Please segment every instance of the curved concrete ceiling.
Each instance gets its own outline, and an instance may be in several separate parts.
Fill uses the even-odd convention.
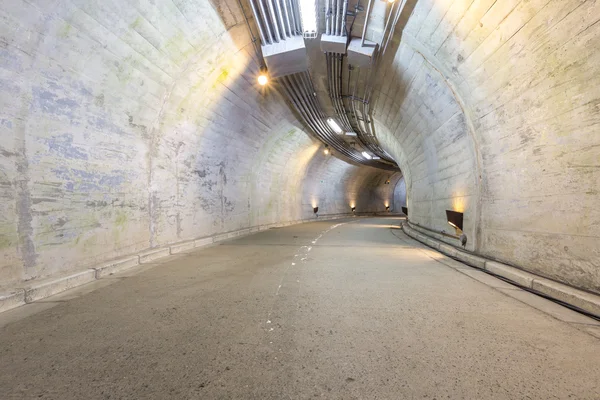
[[[401,175],[323,155],[323,145],[312,137],[278,92],[255,84],[259,65],[237,1],[175,0],[169,2],[72,0],[34,3],[15,0],[0,6],[0,138],[0,286],[8,287],[26,279],[41,279],[166,244],[248,228],[256,228],[314,218],[313,207],[318,206],[320,215],[347,213],[352,204],[360,211],[383,211],[386,204],[402,204],[392,194]],[[378,141],[404,173],[411,222],[432,230],[449,230],[445,215],[447,209],[464,212],[467,249],[591,291],[600,292],[600,218],[599,205],[600,168],[598,49],[600,6],[594,1],[408,0],[380,72],[371,113]],[[326,92],[325,57],[309,45],[313,82],[327,114],[334,112]],[[381,27],[382,15],[374,15],[367,37],[375,38]]]

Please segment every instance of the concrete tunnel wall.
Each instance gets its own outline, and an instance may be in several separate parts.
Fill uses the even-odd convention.
[[[276,92],[261,93],[255,85],[256,63],[236,1],[176,0],[172,2],[61,1],[29,2],[15,0],[0,7],[0,107],[0,279],[1,285],[50,276],[162,244],[248,227],[312,217],[312,205],[318,205],[321,213],[342,213],[355,201],[358,211],[382,210],[396,184],[380,185],[390,177],[396,182],[399,176],[325,157]],[[373,126],[381,143],[403,169],[411,220],[429,228],[451,230],[445,219],[445,209],[464,211],[468,250],[600,294],[600,160],[599,108],[600,101],[599,2],[576,0],[484,1],[408,0],[389,62],[383,64],[379,75],[386,81],[376,97]]]
[[[406,14],[397,29],[404,28],[382,76],[386,83],[381,87],[374,114],[378,137],[386,150],[396,159],[405,174],[410,220],[429,228],[449,231],[445,216],[445,209],[463,210],[469,249],[483,255],[577,287],[600,293],[600,54],[600,2],[575,0],[483,1],[408,0]]]
[[[320,144],[309,137],[279,95],[271,90],[261,91],[255,83],[258,69],[245,24],[235,2],[212,4],[203,0],[176,0],[172,2],[61,1],[29,2],[18,0],[2,4],[0,11],[0,138],[0,288],[20,285],[24,281],[59,276],[100,262],[166,244],[251,227],[314,218],[312,206],[318,206],[320,214],[349,213],[351,204],[360,212],[383,211],[392,200],[393,185],[385,185],[385,180],[400,178],[376,169],[352,165],[322,153]]]

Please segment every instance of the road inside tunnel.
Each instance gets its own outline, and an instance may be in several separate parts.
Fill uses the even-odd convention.
[[[395,216],[321,221],[273,229],[166,259],[0,315],[0,398],[99,399],[227,399],[282,399],[337,398],[341,399],[462,398],[476,399],[555,398],[599,399],[600,395],[600,324],[427,249],[397,228],[401,220]]]

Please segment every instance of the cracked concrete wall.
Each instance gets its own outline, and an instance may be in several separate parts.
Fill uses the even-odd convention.
[[[322,153],[320,145],[310,138],[278,94],[255,85],[257,66],[247,30],[235,1],[175,0],[171,2],[85,0],[32,2],[13,0],[0,6],[0,245],[0,287],[19,286],[25,280],[53,277],[152,247],[254,226],[313,218],[312,205],[319,205],[320,214],[349,213],[351,202],[356,202],[359,211],[383,211],[390,193],[383,183],[390,175],[376,169],[352,165]]]
[[[503,1],[413,0],[401,23],[403,31],[397,42],[393,62],[383,71],[389,87],[382,87],[375,114],[378,137],[404,170],[411,219],[433,229],[447,229],[443,210],[464,208],[469,248],[488,257],[591,291],[600,292],[600,134],[598,130],[600,119],[600,2],[589,0],[509,0]]]

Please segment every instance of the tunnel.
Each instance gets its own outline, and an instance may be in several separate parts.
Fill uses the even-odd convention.
[[[0,11],[0,399],[306,399],[443,399],[600,399],[600,1],[583,0],[3,0]]]

